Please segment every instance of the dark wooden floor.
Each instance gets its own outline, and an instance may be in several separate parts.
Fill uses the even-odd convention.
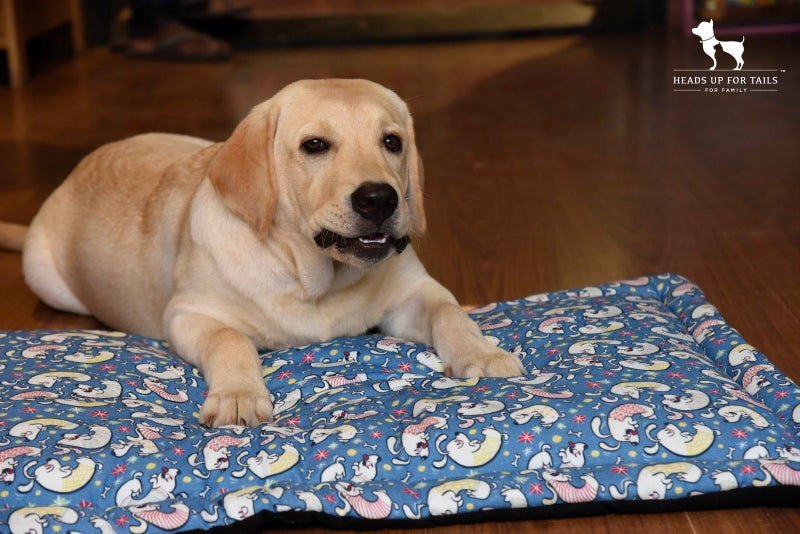
[[[733,325],[794,379],[800,379],[800,111],[797,100],[800,89],[800,38],[747,36],[747,68],[781,68],[778,92],[714,95],[673,91],[673,68],[707,68],[708,60],[693,37],[650,33],[584,37],[567,36],[525,40],[326,49],[315,48],[237,53],[230,62],[210,65],[138,62],[121,59],[100,48],[73,60],[43,66],[29,86],[17,93],[0,87],[0,219],[27,223],[47,193],[58,184],[82,155],[104,142],[146,131],[172,131],[222,140],[249,108],[292,80],[308,77],[368,77],[395,89],[409,102],[416,117],[420,147],[426,163],[429,235],[416,245],[429,270],[466,302],[479,303],[670,270],[695,280]],[[510,528],[547,533],[578,532],[621,532],[768,533],[800,531],[799,509],[752,508],[735,510],[532,521],[509,525],[490,523],[443,528],[436,532],[495,534]],[[93,320],[54,312],[39,303],[23,284],[18,255],[0,251],[0,329],[55,327],[99,327]]]

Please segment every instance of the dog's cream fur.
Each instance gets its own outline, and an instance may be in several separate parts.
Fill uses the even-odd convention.
[[[23,264],[27,283],[47,304],[63,310],[95,316],[109,326],[137,334],[168,339],[176,353],[202,371],[210,390],[200,412],[201,421],[211,426],[231,424],[252,425],[272,419],[272,404],[263,380],[257,348],[279,348],[357,334],[377,325],[387,334],[435,346],[448,372],[458,376],[511,376],[525,372],[516,357],[490,345],[448,291],[427,274],[411,247],[391,249],[379,260],[362,257],[341,246],[317,244],[314,239],[322,230],[350,238],[386,232],[391,240],[423,232],[422,167],[416,148],[411,116],[402,100],[386,88],[365,80],[322,80],[295,82],[252,110],[225,143],[169,134],[147,134],[106,145],[87,156],[42,207],[30,226],[24,247]],[[398,206],[380,229],[353,210],[351,193],[365,182],[388,184],[397,192]],[[310,154],[301,147],[311,138],[324,139],[331,146],[326,152]],[[403,143],[401,151],[388,150],[383,141],[387,135],[397,136]],[[19,241],[20,228],[4,227],[6,245]]]

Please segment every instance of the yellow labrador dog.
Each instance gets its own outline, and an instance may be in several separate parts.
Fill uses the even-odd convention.
[[[4,226],[6,245],[25,238],[23,260],[26,281],[45,303],[62,310],[92,315],[113,328],[152,337],[167,338],[176,353],[203,373],[210,392],[200,411],[200,421],[209,426],[234,424],[253,425],[272,419],[272,403],[262,375],[257,349],[274,349],[359,334],[377,325],[387,334],[434,346],[452,376],[517,376],[525,371],[516,357],[489,344],[448,291],[428,275],[409,244],[410,237],[426,230],[422,194],[423,170],[415,143],[412,119],[404,102],[392,91],[366,80],[313,80],[293,83],[251,111],[226,142],[218,143],[172,134],[146,134],[106,145],[87,156],[41,208],[24,237],[24,228]]]

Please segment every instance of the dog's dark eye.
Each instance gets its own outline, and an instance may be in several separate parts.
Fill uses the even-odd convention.
[[[331,147],[325,140],[318,138],[313,138],[304,141],[301,145],[302,150],[309,154],[316,154],[320,153],[325,152]]]
[[[391,152],[396,153],[401,151],[403,146],[402,142],[398,136],[394,135],[388,135],[383,138],[383,143],[387,150]]]

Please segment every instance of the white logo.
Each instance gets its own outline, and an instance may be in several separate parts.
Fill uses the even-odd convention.
[[[745,37],[740,40],[721,41],[716,38],[713,19],[708,21],[701,21],[690,32],[699,38],[702,52],[712,60],[712,65],[707,68],[683,68],[673,69],[673,92],[690,92],[711,94],[728,93],[754,93],[777,92],[781,74],[787,70],[771,68],[743,69],[744,63],[743,57]],[[716,54],[720,49],[724,53],[718,66]],[[730,65],[731,59],[735,62],[735,66]],[[714,71],[713,75],[707,72]]]
[[[713,18],[709,22],[703,21],[698,24],[698,26],[692,29],[692,33],[700,37],[703,51],[707,55],[713,60],[713,64],[708,70],[715,70],[717,66],[717,62],[715,57],[717,44],[721,45],[722,51],[732,56],[736,63],[734,70],[741,70],[744,64],[742,56],[744,52],[744,35],[741,42],[735,41],[720,41],[714,36]]]

